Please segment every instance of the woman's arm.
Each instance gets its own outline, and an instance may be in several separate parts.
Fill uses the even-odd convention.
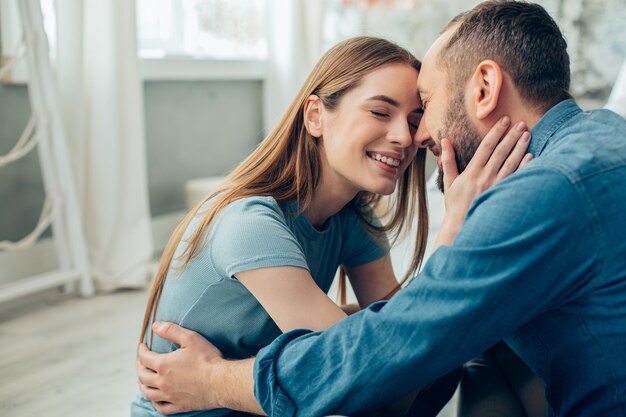
[[[377,301],[390,298],[399,287],[392,266],[390,254],[388,253],[378,259],[368,263],[350,268],[345,269],[357,299],[360,307],[364,308]]]
[[[320,289],[306,269],[288,266],[262,268],[240,272],[234,275],[252,294],[259,302],[282,331],[286,332],[298,328],[304,328],[316,331],[326,329],[347,315]]]

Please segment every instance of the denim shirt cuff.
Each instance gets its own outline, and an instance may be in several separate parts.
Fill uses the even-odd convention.
[[[278,380],[276,365],[279,356],[285,346],[292,340],[300,336],[311,332],[310,330],[302,329],[297,329],[283,334],[266,347],[259,351],[254,364],[254,377],[255,381],[254,390],[255,397],[265,412],[270,416],[283,417],[291,417],[295,416],[297,407],[281,387]]]

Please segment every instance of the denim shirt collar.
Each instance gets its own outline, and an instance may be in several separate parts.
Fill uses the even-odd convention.
[[[582,111],[573,99],[568,99],[560,102],[547,111],[531,131],[532,139],[527,152],[531,153],[536,157],[541,155],[548,141],[561,126],[570,119]]]

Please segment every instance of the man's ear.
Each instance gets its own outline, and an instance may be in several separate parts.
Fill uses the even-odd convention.
[[[316,95],[310,95],[305,102],[304,109],[304,119],[305,127],[310,135],[314,137],[319,138],[322,134],[322,104],[320,98]]]
[[[477,119],[482,120],[486,118],[493,113],[497,106],[500,98],[500,94],[503,83],[503,73],[501,67],[495,62],[491,60],[485,60],[479,63],[471,79],[472,83],[471,98],[473,102],[473,106],[476,110],[476,114]]]

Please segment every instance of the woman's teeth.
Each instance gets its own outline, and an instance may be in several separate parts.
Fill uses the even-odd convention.
[[[398,167],[402,161],[394,159],[393,158],[376,153],[372,153],[371,156],[374,160],[380,161],[388,165],[394,167]]]

